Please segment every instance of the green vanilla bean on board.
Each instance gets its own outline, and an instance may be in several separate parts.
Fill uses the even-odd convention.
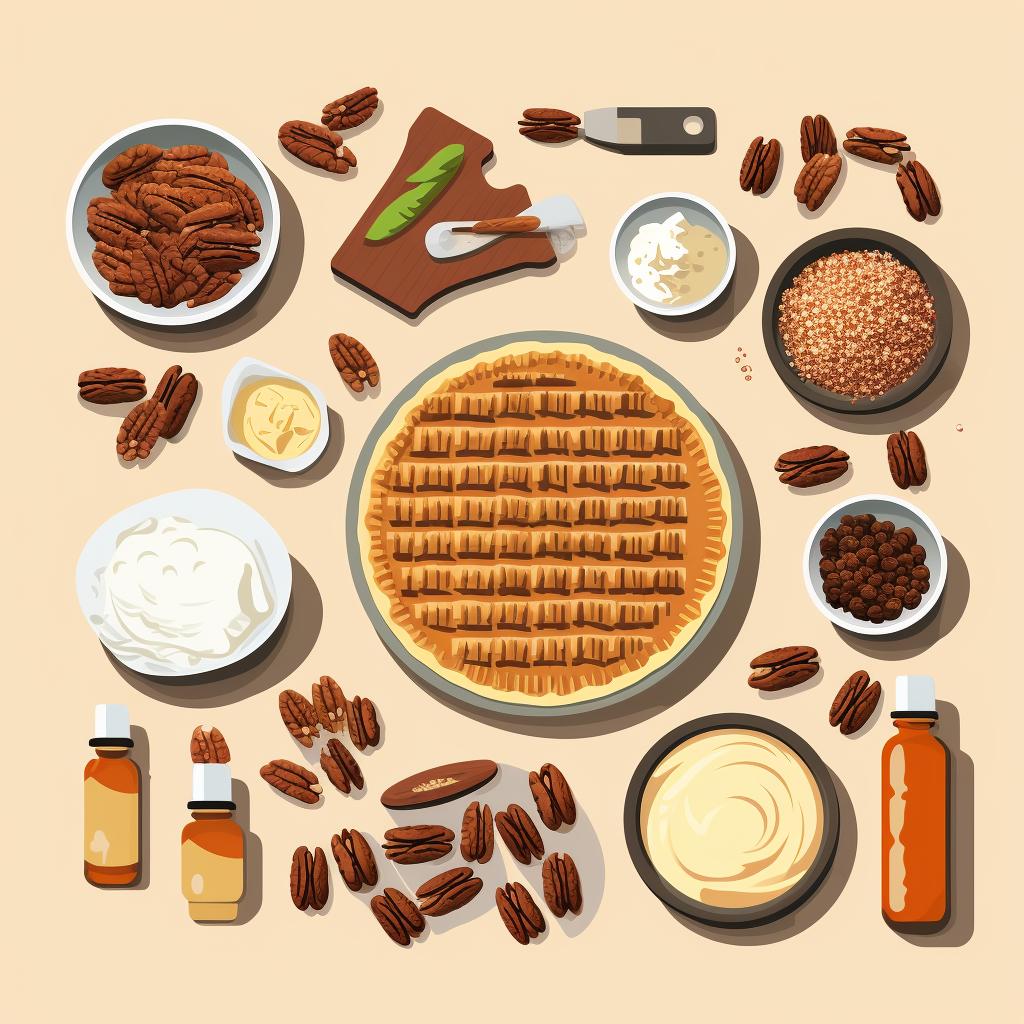
[[[404,192],[394,200],[380,213],[365,236],[367,240],[378,241],[396,236],[431,205],[441,194],[461,167],[464,156],[464,145],[452,144],[443,148],[406,179],[406,183],[416,186]]]

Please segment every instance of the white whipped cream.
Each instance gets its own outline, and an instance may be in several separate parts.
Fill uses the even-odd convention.
[[[100,575],[104,607],[100,629],[106,646],[122,654],[145,658],[164,667],[191,669],[204,659],[225,657],[236,651],[273,611],[274,597],[254,552],[239,537],[219,529],[199,527],[186,518],[164,517],[146,519],[119,536],[115,553]]]
[[[648,301],[665,305],[684,305],[698,301],[712,292],[723,278],[727,266],[728,250],[721,238],[709,229],[690,224],[682,212],[675,212],[662,222],[655,222],[642,225],[630,243],[628,268],[633,288]]]

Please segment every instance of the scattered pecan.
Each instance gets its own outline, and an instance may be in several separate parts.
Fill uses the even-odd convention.
[[[912,431],[902,431],[889,435],[887,442],[887,454],[889,467],[894,483],[903,490],[913,486],[918,487],[924,485],[928,474],[924,447],[918,435]]]
[[[495,895],[496,903],[501,918],[510,934],[521,944],[526,945],[546,929],[546,923],[541,912],[528,891],[520,882],[506,884],[503,888],[498,888]]]
[[[467,867],[458,867],[441,873],[424,882],[416,891],[416,896],[420,901],[419,910],[425,916],[442,916],[465,906],[481,891],[484,882]]]
[[[519,804],[510,804],[505,811],[499,811],[494,817],[495,825],[506,845],[517,861],[528,866],[533,858],[540,859],[544,853],[544,845],[542,837],[526,811]]]
[[[142,144],[130,148],[118,154],[107,163],[102,173],[102,181],[105,186],[112,189],[117,187],[124,180],[144,171],[163,156],[163,149],[150,144]]]
[[[198,725],[194,730],[191,739],[190,748],[192,763],[203,764],[215,763],[220,764],[230,763],[230,752],[223,735],[218,728],[214,726],[207,730]]]
[[[146,395],[145,376],[135,369],[116,367],[105,367],[83,371],[78,378],[78,392],[83,401],[102,405],[133,401],[137,402]]]
[[[359,341],[345,334],[339,333],[331,336],[329,340],[329,348],[332,360],[343,380],[356,394],[364,390],[364,383],[375,388],[379,383],[379,371],[377,363],[369,352]]]
[[[903,153],[910,150],[906,135],[892,130],[869,127],[860,127],[847,131],[843,146],[847,152],[871,161],[891,165],[902,161]]]
[[[841,687],[830,709],[829,722],[833,727],[838,726],[842,735],[850,735],[861,729],[870,717],[879,701],[881,693],[880,683],[876,681],[872,683],[867,672],[858,669]]]
[[[572,826],[576,819],[576,807],[572,792],[564,776],[554,764],[545,763],[538,772],[531,772],[529,776],[529,785],[542,821],[551,830],[557,829],[564,823]]]
[[[321,911],[329,899],[329,874],[326,857],[323,850],[317,846],[312,853],[304,845],[294,851],[291,865],[290,882],[291,897],[294,905],[301,910],[312,909]]]
[[[356,696],[351,701],[347,701],[345,707],[348,731],[354,745],[362,752],[367,746],[374,747],[380,742],[380,731],[375,704],[369,699]]]
[[[323,675],[312,687],[313,706],[320,725],[329,732],[334,733],[343,731],[345,724],[345,713],[346,699],[340,686],[331,676]]]
[[[924,221],[927,216],[937,216],[941,211],[941,200],[935,181],[922,163],[912,159],[897,169],[896,180],[909,213],[916,221]]]
[[[278,137],[283,147],[294,156],[308,164],[333,173],[344,174],[352,167],[356,166],[356,158],[348,148],[342,145],[342,137],[325,126],[301,120],[295,120],[284,123],[279,130]],[[343,148],[340,156],[337,151],[339,146]]]
[[[810,158],[801,171],[793,191],[799,202],[812,212],[820,208],[836,183],[838,179],[842,164],[841,157],[834,153],[830,155],[819,153]]]
[[[275,759],[262,767],[260,771],[261,777],[271,785],[286,795],[308,804],[314,804],[319,800],[322,789],[316,775],[307,769],[286,759]]]
[[[482,805],[476,800],[468,805],[463,817],[460,848],[463,858],[469,862],[475,861],[481,864],[489,862],[493,853],[494,839],[493,818],[489,805]]]
[[[331,848],[340,873],[350,891],[358,891],[365,886],[374,887],[378,880],[378,871],[375,858],[369,845],[361,833],[355,830],[343,829],[340,835],[332,835]]]
[[[771,650],[757,656],[750,662],[751,674],[747,681],[752,688],[768,691],[776,691],[803,683],[814,676],[821,666],[817,663],[818,653],[813,647],[796,645]]]
[[[383,929],[393,941],[402,946],[408,946],[413,938],[417,937],[425,930],[426,922],[415,904],[400,890],[387,886],[381,894],[373,897],[370,904],[372,912]]]
[[[742,191],[750,191],[755,195],[762,195],[769,190],[775,179],[780,162],[781,146],[778,140],[773,138],[765,142],[762,136],[758,136],[749,145],[741,166],[739,179]]]
[[[167,414],[161,435],[168,439],[175,437],[183,427],[195,402],[198,391],[198,381],[192,373],[183,373],[180,364],[167,368],[156,389],[154,395],[165,407]]]
[[[578,870],[570,854],[551,853],[544,862],[542,872],[544,899],[549,908],[556,917],[561,918],[568,912],[579,914],[583,901],[581,883]]]
[[[328,128],[335,131],[355,128],[369,119],[377,108],[379,101],[377,90],[371,87],[364,87],[323,106],[321,122]]]
[[[396,827],[386,831],[383,848],[386,858],[400,864],[417,864],[439,859],[451,852],[454,833],[443,826],[431,825],[413,825]]]
[[[578,127],[581,122],[578,116],[570,112],[556,108],[529,108],[523,111],[523,120],[518,121],[520,134],[539,142],[557,143],[578,137]]]
[[[138,459],[144,460],[148,458],[161,434],[166,418],[166,409],[157,399],[151,398],[138,403],[126,416],[119,429],[116,440],[116,452],[126,463]]]
[[[363,775],[357,763],[351,754],[337,738],[332,738],[320,752],[320,763],[333,785],[345,794],[350,793],[353,787],[358,790],[363,789],[365,784]]]
[[[285,689],[279,696],[279,711],[282,719],[292,737],[306,748],[312,748],[314,739],[320,735],[317,726],[317,717],[314,707],[303,695],[292,689]]]
[[[801,155],[805,163],[809,162],[813,156],[821,154],[828,156],[837,154],[837,140],[833,129],[829,121],[824,115],[819,114],[814,116],[807,115],[802,119],[800,131],[801,143]]]
[[[844,475],[849,470],[849,454],[830,445],[818,445],[790,450],[780,455],[775,463],[774,468],[780,475],[781,482],[799,488],[808,488],[833,481]]]

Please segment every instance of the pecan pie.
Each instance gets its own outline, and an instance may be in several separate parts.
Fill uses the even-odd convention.
[[[526,342],[489,354],[486,362],[465,362],[430,382],[400,413],[379,444],[364,493],[364,560],[379,591],[378,603],[404,645],[420,660],[463,687],[503,700],[571,703],[630,685],[665,661],[693,635],[721,587],[727,544],[729,499],[711,438],[667,385],[612,364],[596,349],[568,354]]]

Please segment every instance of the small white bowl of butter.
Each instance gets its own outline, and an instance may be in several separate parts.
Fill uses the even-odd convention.
[[[638,308],[666,317],[680,317],[690,315],[713,304],[727,288],[735,270],[736,246],[730,226],[720,212],[703,198],[687,193],[660,193],[643,199],[628,209],[616,226],[610,245],[610,260],[612,273],[620,289]]]
[[[328,408],[324,394],[312,383],[258,360],[246,357],[239,360],[228,374],[222,390],[222,422],[225,444],[242,458],[289,473],[301,472],[311,466],[325,451],[329,438]]]

